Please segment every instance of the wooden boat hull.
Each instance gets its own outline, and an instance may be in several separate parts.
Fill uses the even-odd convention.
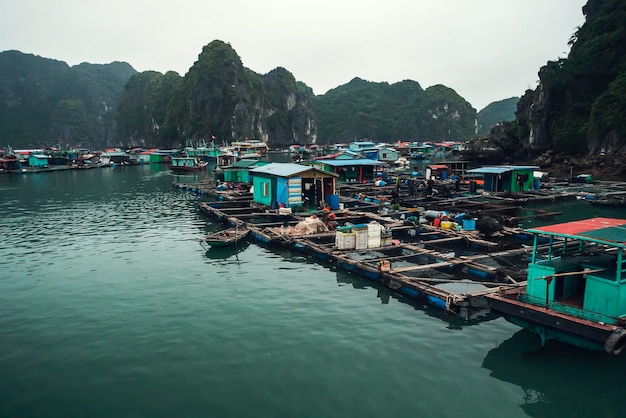
[[[485,295],[492,310],[499,313],[510,322],[529,330],[539,335],[543,346],[549,340],[553,340],[595,351],[603,351],[613,354],[620,354],[626,347],[626,331],[622,327],[595,322],[573,316],[547,308],[524,302],[511,295],[501,293]]]
[[[212,247],[226,247],[233,246],[243,239],[248,235],[249,231],[248,229],[242,229],[239,228],[235,229],[230,229],[210,234],[209,234],[200,242],[206,244]]]

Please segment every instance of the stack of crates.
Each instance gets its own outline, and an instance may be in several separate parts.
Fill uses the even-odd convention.
[[[352,229],[355,234],[355,250],[364,249],[368,248],[368,224],[358,224],[354,225]]]
[[[380,245],[381,247],[390,246],[393,244],[392,239],[392,232],[388,231],[390,232],[382,232],[381,235],[381,240]]]
[[[348,226],[341,226],[337,228],[335,245],[339,249],[354,249],[356,241],[356,233],[352,232],[352,228]]]
[[[367,226],[368,234],[367,244],[367,248],[377,248],[381,246],[381,239],[382,225],[375,221],[371,221]]]

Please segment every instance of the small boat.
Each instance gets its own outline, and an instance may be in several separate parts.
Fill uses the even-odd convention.
[[[528,230],[534,237],[532,257],[528,267],[526,285],[485,296],[492,310],[501,314],[508,320],[539,335],[543,347],[549,339],[588,349],[619,355],[626,347],[626,219],[594,218],[539,227]],[[545,236],[549,242],[542,241]]]
[[[219,247],[234,246],[239,241],[247,236],[249,232],[248,228],[242,227],[236,227],[212,233],[207,234],[207,236],[200,241],[200,245],[206,244],[212,247]]]
[[[177,156],[171,158],[170,170],[179,173],[195,172],[204,169],[209,163],[205,161],[201,161],[198,157],[182,156]]]

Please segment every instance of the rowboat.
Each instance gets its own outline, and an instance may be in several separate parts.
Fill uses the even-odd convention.
[[[222,247],[233,246],[237,244],[240,240],[245,238],[248,235],[249,231],[246,227],[236,227],[212,233],[207,234],[200,242],[201,246],[202,245],[206,244],[212,247]]]

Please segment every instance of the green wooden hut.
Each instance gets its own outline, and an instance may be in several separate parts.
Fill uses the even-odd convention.
[[[250,170],[265,165],[270,164],[270,162],[251,159],[244,159],[235,162],[228,166],[222,167],[224,177],[224,181],[229,182],[241,182],[248,183],[250,180]]]
[[[49,167],[49,162],[50,156],[43,154],[31,154],[28,158],[28,164],[30,167],[41,168],[45,168]]]
[[[534,172],[540,168],[537,166],[494,166],[490,167],[483,167],[466,171],[470,176],[475,175],[482,175],[484,180],[484,190],[491,192],[511,192],[511,193],[531,190],[535,188]]]

